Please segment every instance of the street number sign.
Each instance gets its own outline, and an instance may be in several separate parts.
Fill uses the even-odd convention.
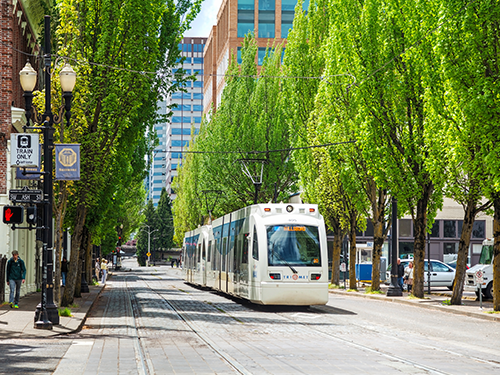
[[[39,134],[25,133],[15,133],[11,135],[11,166],[16,167],[39,167],[40,161]]]
[[[483,282],[483,271],[481,270],[479,270],[475,272],[475,277],[476,281],[478,284],[482,284]]]
[[[43,201],[43,190],[32,190],[25,186],[21,189],[13,189],[9,190],[9,200],[16,203],[38,203]]]

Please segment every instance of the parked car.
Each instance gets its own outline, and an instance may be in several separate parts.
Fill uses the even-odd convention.
[[[430,279],[432,287],[444,286],[453,291],[453,286],[456,270],[452,267],[438,260],[431,260]],[[428,280],[428,262],[429,261],[425,260],[424,265],[424,286],[427,286]],[[411,260],[405,259],[400,261],[406,269]],[[390,265],[387,272],[388,279],[390,282]]]
[[[455,260],[447,263],[446,264],[454,269],[456,269],[457,261],[458,260]],[[466,267],[466,269],[469,269],[470,268],[470,264],[467,264]]]

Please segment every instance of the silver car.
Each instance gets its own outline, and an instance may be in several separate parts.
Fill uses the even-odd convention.
[[[448,265],[438,260],[434,260],[430,260],[431,265],[430,274],[431,287],[446,287],[452,291],[455,277],[456,270]],[[428,262],[429,261],[425,260],[424,265],[424,286],[427,286],[428,282],[428,272],[429,274]],[[405,259],[401,261],[405,269],[412,260]],[[387,272],[388,279],[390,283],[390,268]]]

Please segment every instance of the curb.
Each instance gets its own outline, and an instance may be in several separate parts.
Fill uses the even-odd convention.
[[[447,308],[451,306],[443,305],[432,305],[416,303],[409,300],[403,299],[406,297],[391,297],[361,294],[354,292],[343,292],[335,290],[329,290],[329,293],[346,296],[354,296],[354,297],[371,299],[380,301],[397,303],[414,306],[430,310],[439,311],[452,314],[466,316],[486,320],[500,322],[500,314],[490,314],[456,310],[456,308]]]

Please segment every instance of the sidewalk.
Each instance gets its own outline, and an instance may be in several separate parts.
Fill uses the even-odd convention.
[[[437,293],[425,294],[424,300],[413,297],[409,297],[407,292],[403,292],[403,297],[390,297],[386,296],[387,289],[387,285],[381,286],[381,291],[385,294],[365,294],[365,287],[358,288],[358,292],[349,292],[344,289],[330,289],[329,292],[333,294],[378,300],[386,302],[392,302],[416,306],[427,309],[482,319],[500,322],[500,313],[492,313],[494,304],[490,301],[483,301],[481,311],[479,300],[462,299],[462,305],[448,305],[444,302],[450,299],[450,296]]]
[[[83,293],[81,298],[75,298],[74,303],[76,307],[70,308],[73,316],[71,317],[60,316],[60,325],[54,325],[52,330],[34,329],[34,317],[36,308],[41,300],[41,292],[32,293],[21,298],[19,303],[20,309],[13,309],[7,304],[0,306],[0,339],[24,338],[47,337],[71,333],[79,330],[85,319],[90,309],[99,296],[103,288],[103,285],[93,286],[89,285],[90,293]]]

